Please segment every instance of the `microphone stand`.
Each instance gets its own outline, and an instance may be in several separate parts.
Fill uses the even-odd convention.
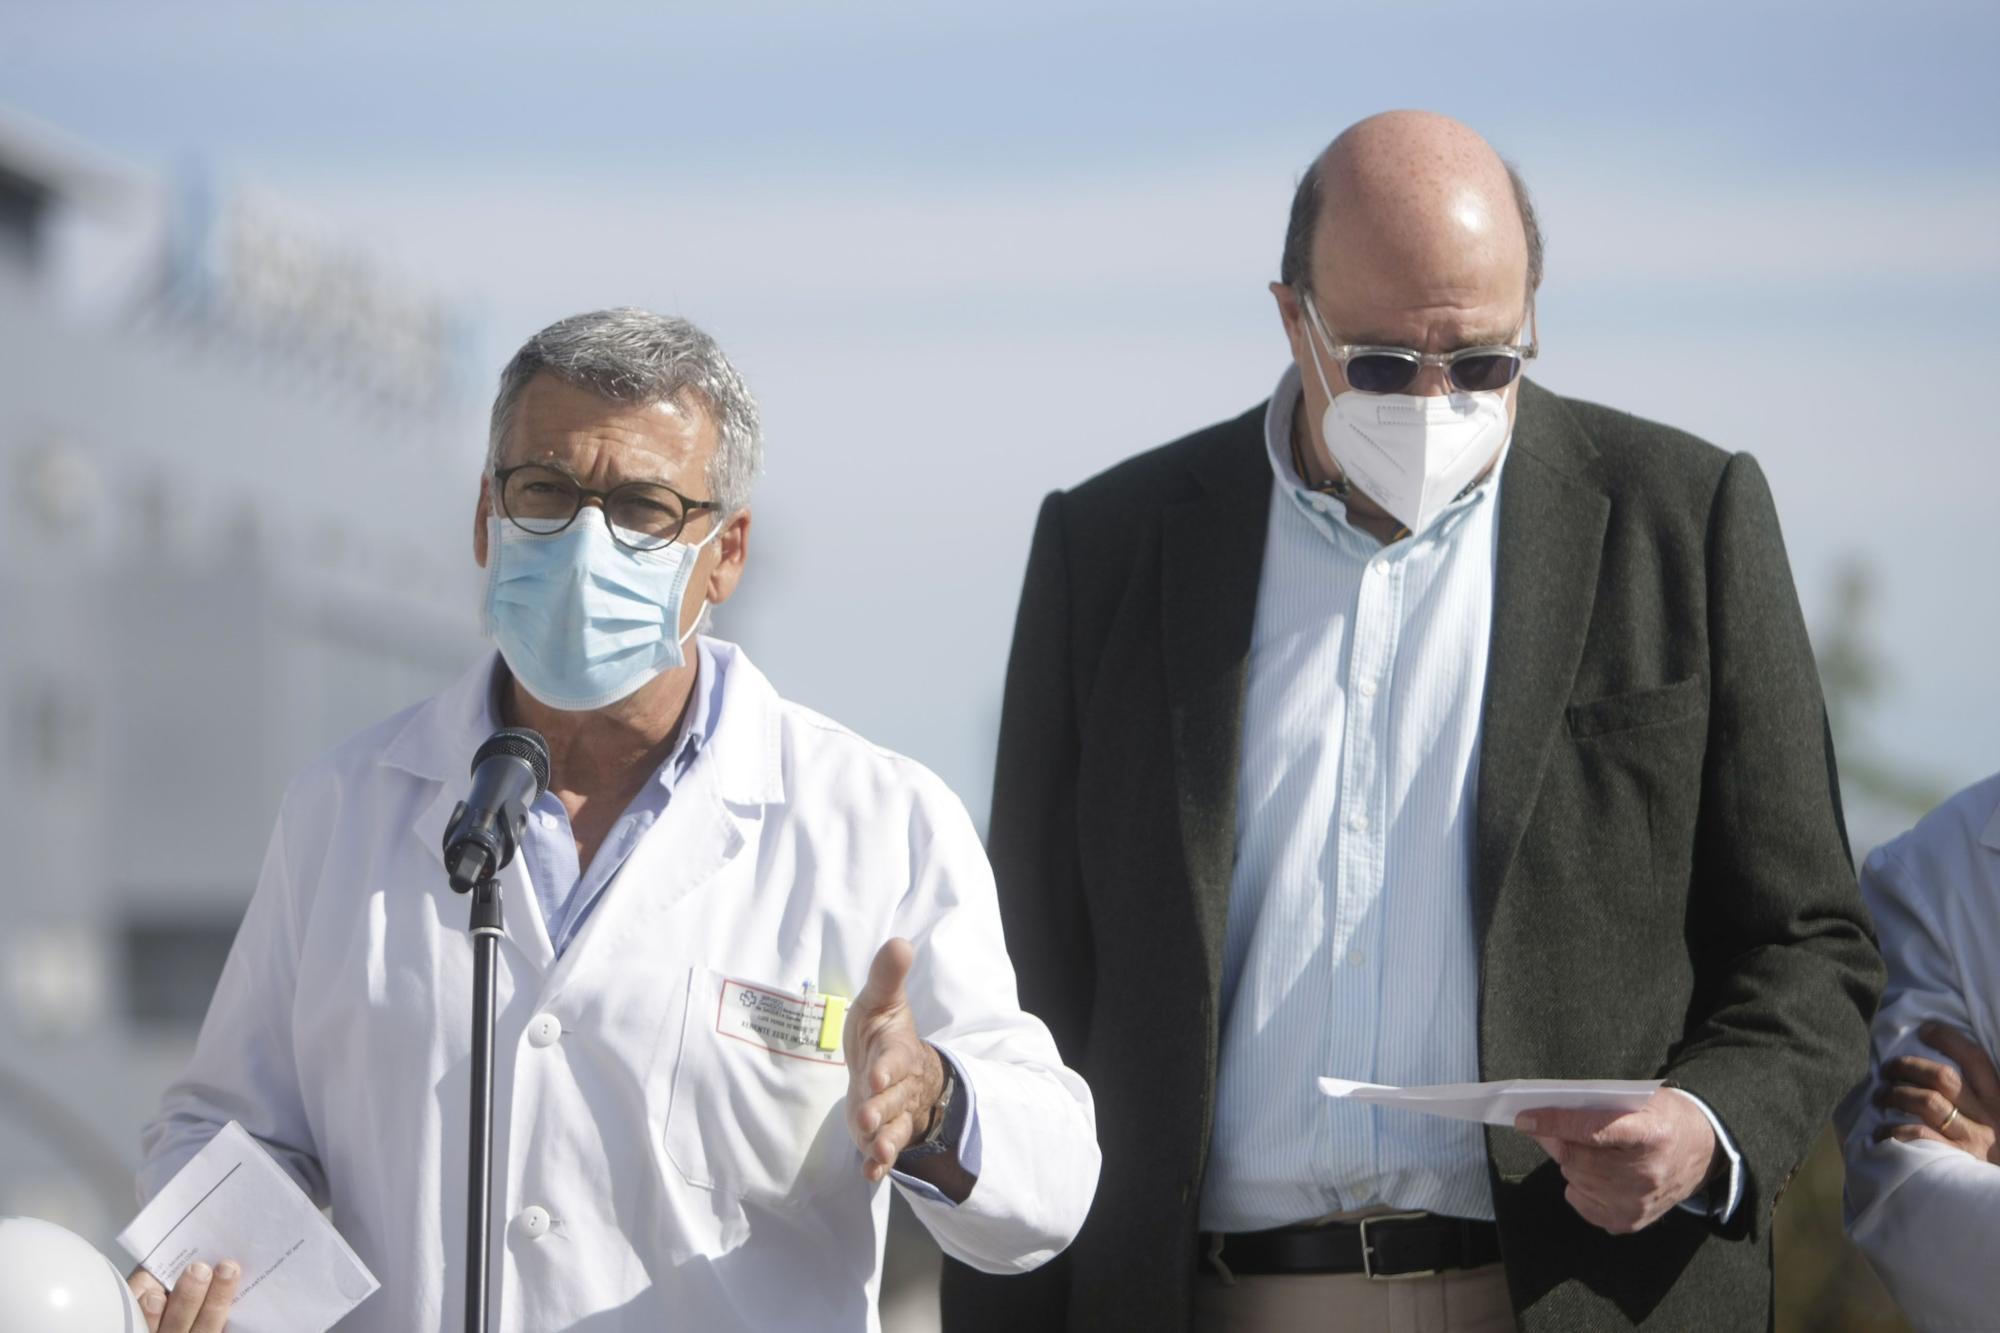
[[[499,871],[512,861],[526,827],[526,807],[545,791],[550,773],[546,743],[535,731],[506,727],[489,738],[474,756],[472,792],[456,808],[444,829],[443,854],[452,890],[471,894],[468,929],[474,957],[468,1135],[465,1333],[486,1333],[489,1321],[494,1102],[495,997],[498,944],[504,934]]]
[[[469,929],[474,955],[468,1179],[467,1271],[465,1301],[465,1333],[487,1333],[488,1317],[494,1099],[493,1053],[495,1024],[495,971],[498,943],[504,932],[500,887],[495,877],[479,880],[472,890]]]

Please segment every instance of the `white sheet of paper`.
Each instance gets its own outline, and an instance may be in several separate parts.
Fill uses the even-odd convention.
[[[1330,1097],[1356,1100],[1430,1115],[1510,1127],[1521,1112],[1543,1108],[1631,1111],[1643,1106],[1663,1084],[1660,1080],[1564,1080],[1528,1079],[1481,1083],[1399,1087],[1324,1077],[1317,1079],[1321,1091]]]
[[[119,1244],[170,1290],[187,1264],[235,1259],[243,1269],[228,1326],[230,1333],[322,1333],[376,1290],[380,1283],[294,1181],[237,1122],[231,1121],[181,1170],[118,1237]]]

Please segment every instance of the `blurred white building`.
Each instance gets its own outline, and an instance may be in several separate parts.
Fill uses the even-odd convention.
[[[105,1247],[131,1214],[137,1128],[186,1054],[253,883],[285,778],[313,753],[448,682],[479,649],[476,579],[469,548],[485,394],[460,363],[464,327],[449,305],[415,289],[354,245],[240,193],[224,197],[193,176],[168,184],[106,162],[41,128],[0,119],[0,794],[0,1213],[36,1214],[71,1226]]]

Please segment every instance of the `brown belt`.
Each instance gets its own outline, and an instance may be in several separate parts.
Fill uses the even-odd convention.
[[[1371,1278],[1415,1278],[1444,1271],[1474,1268],[1497,1262],[1501,1257],[1497,1226],[1490,1222],[1454,1218],[1423,1212],[1372,1215],[1357,1222],[1291,1226],[1267,1231],[1201,1234],[1202,1258],[1224,1274],[1257,1275],[1316,1273],[1361,1273]]]

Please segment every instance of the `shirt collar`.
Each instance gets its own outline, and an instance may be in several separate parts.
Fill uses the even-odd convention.
[[[697,674],[688,709],[683,713],[682,736],[674,751],[680,768],[685,768],[700,751],[714,731],[715,723],[722,707],[724,669],[705,636],[698,634],[693,638],[696,646]]]
[[[1265,439],[1267,454],[1274,476],[1279,483],[1295,491],[1306,489],[1293,463],[1291,440],[1294,418],[1302,403],[1302,380],[1296,364],[1288,364],[1268,402],[1265,417]]]

